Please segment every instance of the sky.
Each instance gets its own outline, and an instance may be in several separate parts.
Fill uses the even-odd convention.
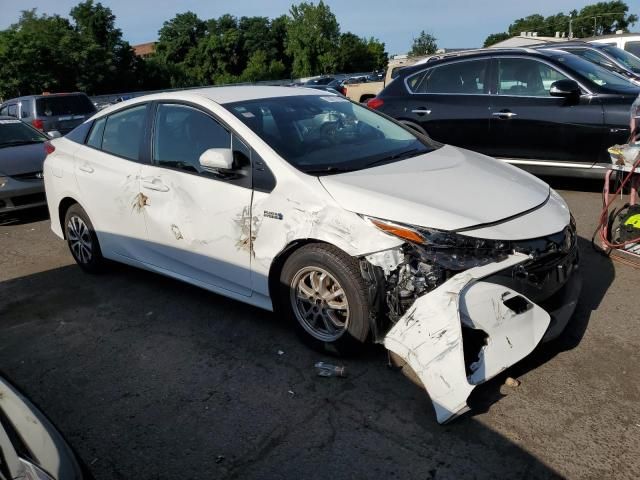
[[[325,0],[337,18],[342,32],[350,31],[360,36],[374,36],[385,43],[390,54],[404,53],[409,50],[413,39],[423,30],[435,35],[439,47],[453,48],[480,47],[489,33],[504,32],[513,20],[538,12],[545,16],[581,8],[598,0],[538,0],[534,2],[517,0]],[[179,13],[192,10],[203,20],[220,16],[227,13],[237,16],[260,16],[275,17],[288,12],[293,0],[235,0],[231,2],[216,0],[102,0],[103,5],[109,6],[116,16],[116,24],[123,32],[124,38],[133,45],[156,40],[158,31],[164,22]],[[0,0],[0,30],[17,21],[21,10],[36,8],[39,13],[67,15],[71,9],[80,0]],[[627,0],[631,13],[640,14],[640,0]],[[640,31],[640,23],[634,29]]]

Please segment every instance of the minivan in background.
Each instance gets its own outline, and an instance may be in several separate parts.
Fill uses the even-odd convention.
[[[11,116],[19,119],[52,137],[65,135],[95,113],[97,109],[85,93],[78,92],[72,93],[61,93],[24,96],[8,100],[0,105],[0,116]]]
[[[590,43],[595,43],[615,46],[629,52],[637,57],[640,57],[640,33],[630,33],[626,34],[615,34],[596,37],[585,39],[584,40]]]

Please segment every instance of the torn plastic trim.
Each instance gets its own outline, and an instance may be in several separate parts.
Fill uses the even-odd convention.
[[[493,273],[526,261],[531,258],[527,255],[516,253],[502,261],[467,270],[452,277],[434,290],[418,298],[383,339],[385,347],[406,361],[421,381],[431,398],[439,423],[444,423],[467,411],[467,398],[476,385],[486,381],[531,353],[541,340],[550,323],[550,317],[548,313],[515,291],[503,286],[479,281]],[[462,324],[468,327],[481,329],[489,335],[476,360],[471,366],[472,373],[467,377],[463,348]],[[528,308],[514,310],[503,304],[506,300],[521,296]]]

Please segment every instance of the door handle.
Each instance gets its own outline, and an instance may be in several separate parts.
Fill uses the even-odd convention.
[[[164,184],[158,179],[154,179],[152,180],[143,180],[142,183],[142,187],[147,189],[161,192],[165,192],[169,191],[169,187]]]
[[[79,170],[88,173],[93,173],[94,171],[94,169],[90,166],[86,164],[85,164],[78,167]]]
[[[415,109],[411,110],[412,113],[421,114],[430,114],[431,112],[431,110],[427,109]]]
[[[507,111],[501,111],[499,112],[495,112],[491,115],[499,118],[508,119],[515,117],[517,114],[513,112]]]

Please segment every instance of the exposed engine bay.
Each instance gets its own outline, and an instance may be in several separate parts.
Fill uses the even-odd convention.
[[[571,225],[558,234],[536,239],[514,242],[476,239],[457,235],[457,245],[443,244],[418,245],[408,242],[401,247],[401,260],[395,269],[389,272],[386,278],[385,299],[389,319],[394,324],[419,297],[433,290],[455,275],[467,269],[503,260],[513,253],[520,253],[530,256],[529,260],[515,267],[493,275],[491,280],[498,284],[512,287],[540,302],[549,298],[563,285],[578,262],[577,246],[575,224],[572,219]]]

